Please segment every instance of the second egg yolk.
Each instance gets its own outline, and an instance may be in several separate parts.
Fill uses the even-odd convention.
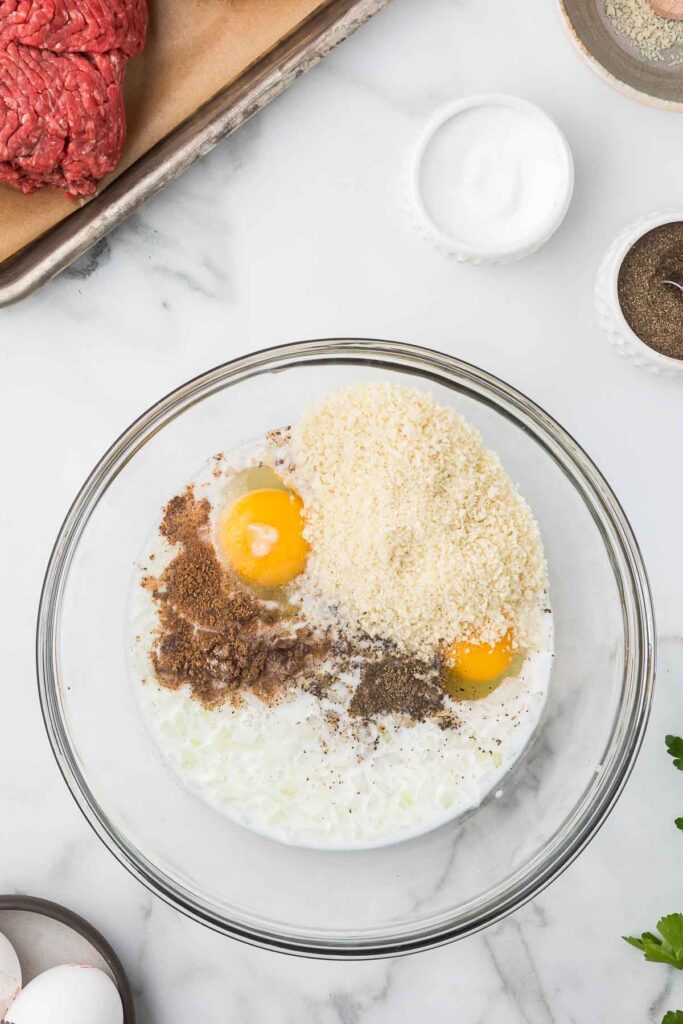
[[[512,631],[508,631],[495,645],[466,641],[456,642],[448,647],[445,653],[446,664],[459,678],[467,682],[484,684],[491,682],[501,676],[509,666],[513,658]]]
[[[253,491],[242,496],[229,509],[219,528],[219,543],[235,571],[248,582],[262,587],[279,587],[288,583],[304,570],[309,548],[303,536],[304,522],[302,515],[303,503],[299,496],[288,491],[267,488]]]

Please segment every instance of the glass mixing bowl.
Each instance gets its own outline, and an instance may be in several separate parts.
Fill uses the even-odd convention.
[[[493,376],[448,356],[411,346],[367,340],[298,343],[250,355],[207,372],[157,403],[125,432],[96,466],[67,515],[48,566],[39,614],[37,644],[39,688],[46,725],[60,769],[85,816],[114,855],[152,891],[189,916],[238,939],[290,953],[339,958],[394,956],[461,938],[515,910],[557,876],[590,840],[616,801],[632,767],[646,727],[654,676],[653,612],[645,571],[630,525],[604,479],[573,439],[534,403]],[[336,386],[377,379],[421,387],[474,422],[528,500],[540,523],[548,562],[557,650],[546,711],[539,734],[496,793],[474,813],[415,839],[380,849],[339,853],[284,846],[236,826],[191,794],[163,764],[139,715],[129,675],[125,614],[136,561],[165,501],[180,490],[210,455],[297,419],[304,404]]]

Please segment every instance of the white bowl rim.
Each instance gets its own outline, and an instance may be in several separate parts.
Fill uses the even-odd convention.
[[[557,123],[541,107],[519,96],[502,93],[481,93],[460,98],[444,105],[435,112],[420,133],[412,155],[409,173],[410,198],[422,227],[440,247],[464,260],[484,262],[519,258],[536,250],[546,243],[559,228],[565,219],[573,196],[575,175],[573,155],[566,136]],[[422,163],[429,145],[440,128],[451,119],[468,110],[485,106],[503,106],[531,117],[558,143],[563,162],[564,191],[558,194],[558,203],[550,212],[543,226],[510,246],[474,246],[444,231],[431,215],[424,200],[421,182]]]

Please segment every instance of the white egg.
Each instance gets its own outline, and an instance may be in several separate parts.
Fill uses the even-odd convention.
[[[123,1008],[118,990],[108,975],[96,968],[80,965],[64,965],[49,969],[32,980],[23,990],[11,1006],[6,1018],[8,1024],[123,1024]]]
[[[0,932],[0,1021],[3,1020],[10,1005],[21,989],[22,977],[20,964],[14,948],[8,939]]]

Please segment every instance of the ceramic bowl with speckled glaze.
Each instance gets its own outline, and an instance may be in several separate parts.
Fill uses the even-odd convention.
[[[617,32],[605,13],[604,0],[558,0],[559,8],[570,35],[584,60],[604,81],[628,96],[646,104],[676,111],[683,111],[683,45],[676,48],[662,61],[648,60],[624,37]]]

